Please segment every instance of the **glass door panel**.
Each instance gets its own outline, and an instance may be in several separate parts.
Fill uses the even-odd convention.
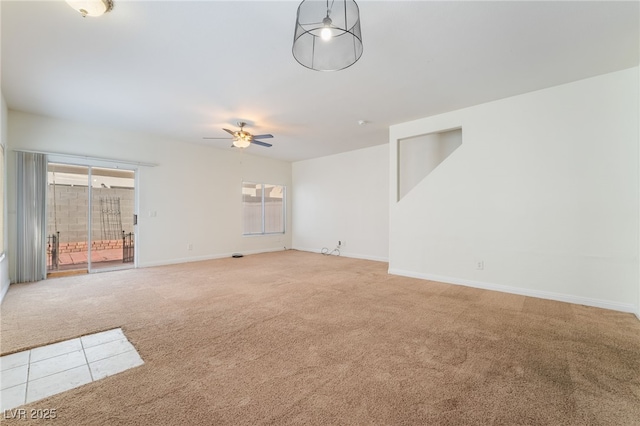
[[[91,167],[91,212],[90,216],[91,228],[91,238],[90,271],[128,268],[134,266],[134,208],[135,172],[127,170]]]
[[[49,273],[61,272],[75,270],[88,270],[88,226],[89,220],[88,209],[89,191],[88,184],[89,168],[84,166],[49,163],[48,168],[47,215],[47,268]]]

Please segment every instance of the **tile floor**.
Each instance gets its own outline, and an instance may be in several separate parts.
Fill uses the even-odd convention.
[[[121,328],[85,336],[0,357],[0,411],[8,410],[106,377],[140,365],[144,363],[136,350],[127,339]]]

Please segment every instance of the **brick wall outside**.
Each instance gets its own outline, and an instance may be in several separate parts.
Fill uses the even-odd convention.
[[[60,232],[60,250],[79,251],[81,246],[66,243],[84,243],[83,249],[86,250],[86,242],[88,238],[88,188],[83,186],[57,185],[49,184],[48,189],[48,200],[47,235],[55,234],[56,230]],[[99,197],[120,197],[120,205],[122,228],[126,233],[133,232],[134,192],[133,188],[92,188],[93,195],[92,212],[93,221],[92,237],[95,249],[111,248],[108,245],[117,244],[122,244],[121,239],[109,240],[103,240],[103,229],[101,217]]]
[[[92,241],[92,251],[97,251],[111,249],[121,249],[124,242],[120,239],[118,240],[104,240]],[[72,253],[83,252],[87,251],[87,242],[69,242],[65,243],[59,243],[59,253]]]

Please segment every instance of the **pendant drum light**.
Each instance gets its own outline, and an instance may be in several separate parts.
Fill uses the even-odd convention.
[[[354,0],[304,0],[298,8],[292,53],[295,59],[302,65],[308,68],[319,71],[335,71],[347,68],[355,63],[362,56],[363,48],[359,12],[358,6]]]

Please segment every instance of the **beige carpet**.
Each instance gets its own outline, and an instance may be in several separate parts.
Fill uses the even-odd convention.
[[[12,285],[1,308],[1,352],[5,354],[120,326],[145,361],[144,365],[27,406],[28,408],[57,408],[57,423],[67,425],[369,424],[470,425],[640,425],[640,322],[631,314],[387,275],[384,263],[292,251],[246,257],[54,279],[39,283]],[[2,424],[25,424],[25,420],[6,421]]]

